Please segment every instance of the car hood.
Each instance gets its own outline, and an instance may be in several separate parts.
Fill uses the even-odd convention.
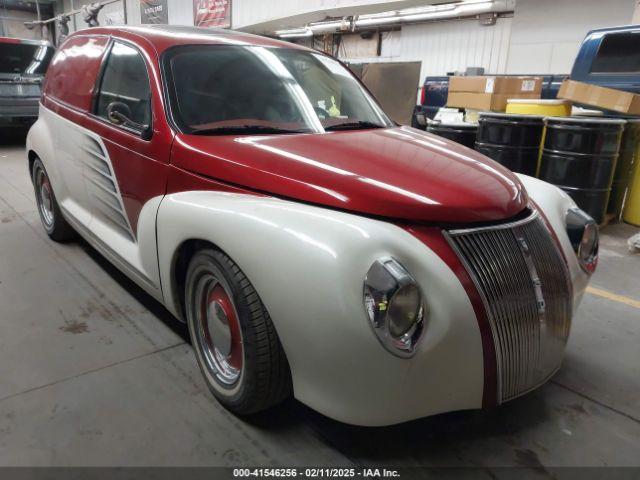
[[[408,127],[347,131],[318,134],[227,136],[210,136],[178,135],[175,142],[172,161],[175,166],[205,176],[257,191],[306,202],[364,214],[413,221],[441,222],[452,223],[498,221],[514,216],[526,207],[528,199],[524,188],[515,175],[497,163],[477,152],[445,139]]]

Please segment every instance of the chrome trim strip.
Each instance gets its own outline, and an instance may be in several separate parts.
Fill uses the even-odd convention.
[[[502,224],[492,225],[480,227],[476,227],[461,229],[450,230],[446,231],[449,235],[454,237],[456,236],[486,231],[490,231],[510,229],[526,224],[534,220],[540,216],[537,210],[533,210],[531,214],[527,217],[516,221]]]
[[[494,345],[494,349],[496,356],[496,374],[497,398],[499,404],[502,397],[502,358],[501,351],[495,346],[499,345],[499,338],[495,322],[491,321],[491,311],[487,296],[482,292],[484,291],[476,276],[472,273],[473,270],[466,257],[453,240],[449,233],[445,230],[442,231],[444,237],[456,254],[468,273],[478,292],[483,304],[492,335]]]

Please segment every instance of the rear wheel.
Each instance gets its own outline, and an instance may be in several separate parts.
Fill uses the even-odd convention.
[[[35,191],[36,202],[43,227],[51,239],[61,242],[71,239],[75,236],[74,230],[67,222],[62,215],[45,168],[40,159],[36,158],[33,165],[32,172],[32,179]]]
[[[240,415],[258,412],[279,403],[291,394],[291,376],[285,355],[268,313],[250,282],[236,264],[220,250],[206,248],[196,253],[191,260],[187,272],[185,290],[185,302],[188,327],[199,366],[212,393],[226,408]]]

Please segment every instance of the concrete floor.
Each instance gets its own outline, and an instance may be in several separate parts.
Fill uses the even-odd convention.
[[[637,303],[588,293],[575,320],[564,366],[554,379],[538,391],[490,411],[455,412],[387,428],[357,428],[331,421],[293,400],[274,410],[246,421],[230,415],[215,402],[204,385],[183,329],[164,309],[137,288],[84,243],[56,244],[48,240],[40,224],[20,142],[0,144],[0,466],[186,466],[307,465],[412,466],[528,466],[540,471],[550,466],[640,466],[640,310]],[[640,297],[640,256],[628,254],[625,240],[639,229],[617,224],[603,231],[600,267],[591,285],[637,301]]]

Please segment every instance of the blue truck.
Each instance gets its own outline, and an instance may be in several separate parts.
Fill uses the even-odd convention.
[[[598,29],[590,31],[583,41],[575,61],[569,78],[578,81],[640,94],[640,25],[633,25]],[[424,129],[428,118],[433,119],[439,108],[446,105],[450,76],[427,76],[423,84],[420,104],[416,105],[411,126]],[[544,77],[541,98],[550,99],[556,98],[560,85],[567,75],[532,75]]]

